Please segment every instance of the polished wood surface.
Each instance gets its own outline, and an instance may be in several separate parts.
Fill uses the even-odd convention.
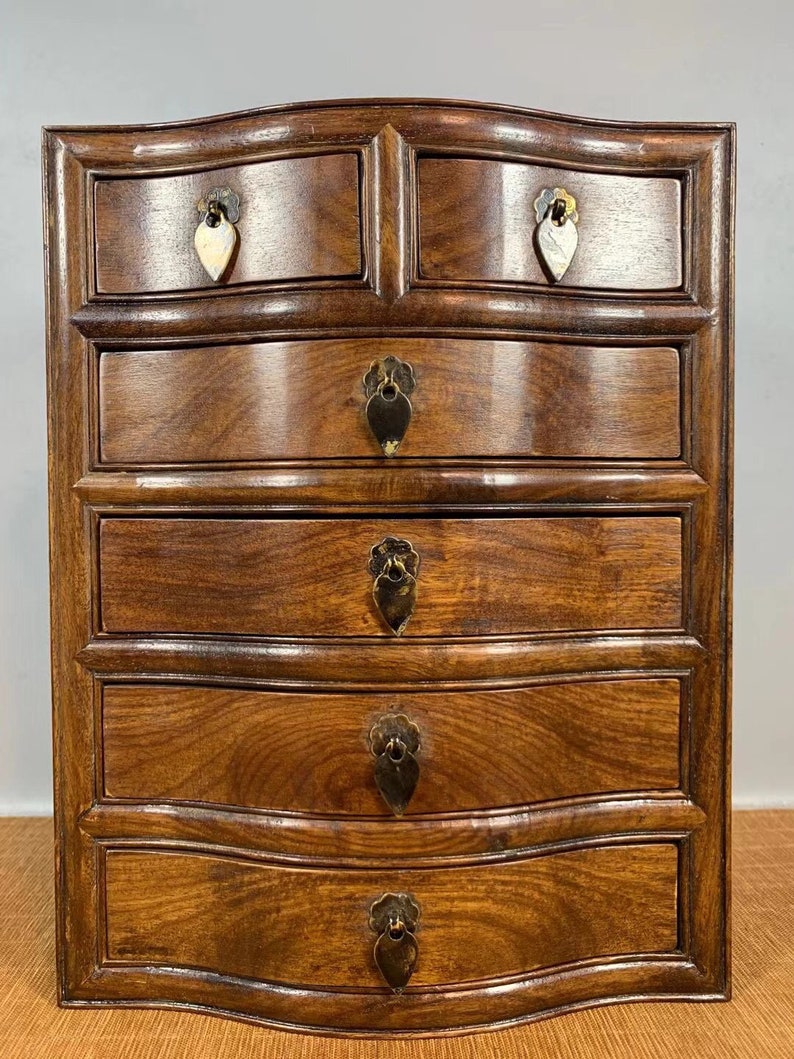
[[[159,468],[92,470],[77,478],[73,492],[99,510],[118,503],[139,507],[178,508],[194,504],[221,508],[247,506],[283,512],[299,507],[303,511],[381,510],[385,495],[394,514],[417,513],[429,508],[458,512],[479,508],[493,511],[496,497],[505,508],[524,510],[541,509],[561,513],[604,506],[622,505],[621,509],[650,510],[666,505],[680,511],[707,494],[710,486],[697,472],[677,465],[638,466],[626,463],[583,466],[564,462],[509,464],[493,460],[469,464],[382,459],[352,466],[331,461],[250,468],[192,468],[176,475]]]
[[[486,863],[503,855],[522,855],[528,850],[550,845],[558,849],[577,848],[586,843],[607,844],[618,834],[649,840],[661,835],[682,843],[707,822],[704,812],[680,791],[664,790],[575,797],[524,807],[452,814],[443,817],[409,814],[401,818],[367,817],[251,811],[236,807],[195,804],[185,807],[168,802],[98,801],[81,819],[81,832],[102,844],[135,834],[144,842],[213,849],[219,847],[256,852],[279,864],[303,863],[316,867],[360,866],[392,870],[398,867],[456,867],[479,861]]]
[[[177,1004],[314,1032],[413,1036],[488,1027],[627,998],[724,998],[729,990],[729,791],[733,130],[729,125],[619,125],[475,104],[399,100],[305,104],[170,126],[45,130],[52,588],[59,997],[67,1005]],[[373,985],[276,986],[263,975],[260,922],[227,886],[218,897],[237,933],[223,942],[209,912],[183,942],[217,938],[204,971],[109,961],[103,856],[179,863],[173,888],[157,897],[169,923],[196,908],[196,863],[233,877],[235,864],[271,880],[333,878],[351,896],[357,879],[430,878],[451,901],[471,902],[456,880],[471,872],[483,880],[587,855],[598,860],[639,848],[666,849],[677,870],[631,876],[656,910],[673,908],[674,942],[651,952],[583,953],[579,963],[394,996]],[[358,810],[304,808],[235,804],[241,776],[218,772],[233,738],[263,746],[250,701],[274,706],[288,695],[340,704],[324,721],[343,734],[346,703],[427,701],[427,765],[439,759],[434,724],[451,729],[455,718],[432,704],[455,703],[460,730],[477,732],[485,748],[480,767],[468,755],[471,789],[491,805],[454,809],[463,784],[447,777],[433,809],[396,818]],[[176,684],[223,699],[230,723],[225,744],[216,718],[201,752],[219,803],[105,796],[103,764],[128,777],[135,766],[102,723],[103,696],[121,686],[151,692]],[[365,447],[360,381],[373,349],[408,344],[420,379],[404,452],[387,461]],[[581,244],[565,281],[554,286],[533,269],[530,173],[564,177],[579,198]],[[213,285],[204,278],[192,247],[196,195],[245,169],[252,176],[242,204],[240,254],[228,277]],[[418,609],[403,639],[389,636],[372,604],[369,548],[388,533],[408,537],[422,552]],[[527,907],[586,907],[581,875],[556,873],[520,894]],[[647,720],[617,712],[628,683],[681,686],[676,740],[671,696],[640,697]],[[302,910],[306,961],[319,950],[310,894],[292,888],[292,908]],[[566,721],[568,687],[619,684]],[[177,781],[196,737],[170,738],[162,763]],[[345,792],[350,806],[374,796],[350,753]],[[516,916],[480,884],[474,921]],[[568,945],[562,913],[542,937],[542,961]],[[333,345],[344,350],[340,375],[320,375],[320,351]],[[520,748],[544,739],[543,767],[519,769]],[[495,767],[502,713],[521,730]],[[545,686],[562,696],[554,716],[529,703]],[[609,881],[609,923],[617,922],[624,872]],[[567,793],[577,755],[583,785],[614,788]],[[451,953],[465,953],[462,926],[448,923]],[[637,190],[613,215],[608,191]],[[542,801],[507,805],[510,785]],[[274,349],[286,350],[283,371],[270,377]],[[137,901],[123,878],[113,900]],[[279,734],[311,709],[275,721]],[[484,703],[509,699],[512,705],[495,716]]]
[[[410,426],[400,449],[400,457],[533,457],[673,458],[681,454],[679,354],[675,348],[603,347],[524,342],[374,338],[102,353],[99,364],[99,410],[101,463],[121,465],[358,457],[383,458],[368,424],[362,379],[372,360],[393,356],[411,364],[417,379]]]
[[[522,283],[548,283],[533,244],[533,233],[537,223],[533,204],[541,189],[562,186],[577,199],[579,243],[574,259],[560,282],[563,286],[627,290],[673,289],[682,286],[682,188],[679,180],[580,172],[499,160],[455,158],[421,158],[418,168],[419,195],[420,275],[434,280],[491,281]]]
[[[236,1020],[215,1018],[185,1010],[143,1010],[121,1007],[86,1010],[56,1006],[55,943],[52,874],[52,819],[0,819],[0,868],[7,908],[0,925],[0,982],[6,1002],[0,1007],[0,1049],[5,1059],[116,1059],[126,1051],[137,1059],[216,1059],[249,1056],[265,1059],[518,1059],[536,1055],[584,1059],[750,1059],[790,1059],[794,1004],[794,811],[735,812],[733,825],[734,991],[731,1004],[671,1003],[604,1005],[522,1025],[456,1038],[380,1041],[289,1034]]]
[[[672,789],[678,786],[681,691],[679,680],[647,680],[585,681],[510,690],[449,693],[388,693],[357,695],[277,693],[172,685],[106,685],[103,695],[104,795],[112,799],[203,803],[294,811],[383,817],[391,814],[374,783],[374,760],[368,736],[377,718],[390,712],[405,713],[421,729],[420,778],[407,815],[507,807],[581,795],[634,790]],[[611,753],[616,744],[622,748],[619,757]]]
[[[358,158],[353,152],[268,161],[260,164],[141,179],[98,180],[94,190],[97,291],[107,293],[155,292],[214,286],[193,250],[193,236],[200,217],[196,204],[213,188],[229,186],[240,196],[239,249],[228,274],[228,283],[359,275],[361,271]]]
[[[670,843],[590,849],[497,864],[484,868],[385,873],[273,868],[235,858],[167,851],[108,850],[106,858],[108,961],[196,969],[292,985],[355,987],[357,992],[387,992],[371,957],[375,937],[368,924],[368,907],[386,891],[409,892],[422,909],[417,933],[421,958],[404,998],[404,1011],[410,1013],[412,995],[428,987],[513,977],[532,970],[598,957],[675,950],[677,938],[676,847]]]
[[[627,518],[539,518],[354,520],[168,519],[107,518],[101,521],[99,548],[102,626],[104,632],[191,632],[305,637],[309,636],[391,636],[372,598],[373,579],[367,568],[371,548],[387,536],[406,537],[420,556],[419,602],[404,637],[510,635],[549,630],[677,628],[682,618],[682,548],[680,519],[660,516]]]

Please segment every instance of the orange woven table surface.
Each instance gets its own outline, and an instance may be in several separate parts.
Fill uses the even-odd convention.
[[[388,1042],[316,1038],[276,1032],[220,1018],[154,1010],[60,1010],[55,1000],[52,821],[38,818],[0,819],[0,891],[5,899],[0,924],[0,1056],[4,1059],[259,1059],[489,1059],[647,1059],[651,1057],[709,1059],[794,1059],[794,811],[745,811],[734,814],[733,941],[735,998],[728,1004],[649,1003],[607,1006],[489,1034],[452,1038]]]

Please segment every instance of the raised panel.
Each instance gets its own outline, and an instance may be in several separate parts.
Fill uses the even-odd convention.
[[[395,356],[411,364],[418,384],[410,397],[414,413],[397,457],[490,457],[675,458],[681,453],[679,352],[669,347],[608,347],[553,343],[447,339],[394,339],[376,338],[274,343],[102,353],[99,365],[99,418],[102,462],[121,465],[360,457],[384,458],[368,425],[362,379],[373,359]]]
[[[352,152],[291,158],[183,174],[129,179],[100,179],[95,186],[96,283],[99,293],[150,293],[232,285],[242,283],[359,276],[362,270],[358,156]],[[199,220],[197,203],[212,187],[230,186],[240,197],[239,248],[224,282],[215,284],[204,270],[194,248],[194,233]]]
[[[295,637],[390,635],[372,597],[373,580],[367,568],[371,548],[389,535],[410,540],[420,557],[418,605],[404,637],[506,635],[549,631],[680,627],[682,612],[682,546],[680,517],[427,519],[295,519],[107,518],[100,525],[101,626],[106,632],[221,633]]]
[[[506,807],[589,794],[678,787],[681,691],[678,679],[585,680],[506,690],[345,694],[309,694],[170,685],[108,685],[103,694],[104,779],[106,798],[209,803],[278,810],[372,816],[391,815],[374,782],[374,755],[367,735],[381,714],[405,713],[420,729],[419,782],[407,810],[407,815]]]
[[[544,187],[562,186],[577,199],[579,241],[573,260],[558,286],[624,290],[667,290],[680,288],[683,282],[682,189],[680,179],[596,173],[487,159],[422,157],[418,163],[420,276],[439,281],[478,281],[549,284],[538,259],[533,237],[537,223],[533,203]]]
[[[425,870],[343,870],[276,867],[228,856],[149,850],[108,850],[106,863],[107,951],[110,962],[174,966],[292,985],[387,991],[373,961],[374,936],[367,924],[369,905],[385,892],[409,892],[420,907],[419,962],[407,993],[448,985],[524,975],[538,969],[607,956],[674,951],[677,943],[677,848],[672,842],[593,848],[477,867]]]

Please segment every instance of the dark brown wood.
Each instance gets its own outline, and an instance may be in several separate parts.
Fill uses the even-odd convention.
[[[520,283],[548,283],[532,242],[536,221],[533,203],[542,188],[562,186],[577,200],[579,246],[561,286],[630,290],[675,289],[682,285],[681,203],[682,191],[680,180],[581,172],[485,159],[445,158],[420,158],[418,168],[419,247],[421,276],[434,280],[493,281]]]
[[[325,695],[168,686],[109,685],[103,694],[104,792],[106,798],[203,803],[317,813],[387,816],[391,813],[374,784],[374,759],[367,734],[380,715],[403,712],[420,728],[420,782],[406,812],[411,815],[505,807],[596,793],[679,787],[680,685],[676,679],[579,682],[502,691]]]
[[[136,299],[134,317],[119,313],[115,298],[92,299],[74,310],[73,323],[85,338],[106,343],[144,344],[150,348],[177,340],[191,344],[248,339],[255,340],[343,333],[347,335],[375,332],[426,334],[429,329],[446,338],[452,333],[503,337],[507,332],[521,337],[547,335],[554,340],[564,337],[587,340],[665,343],[694,338],[710,324],[712,310],[686,293],[640,299],[628,294],[599,294],[596,304],[584,306],[585,295],[565,287],[464,285],[450,281],[449,286],[415,280],[409,291],[392,304],[370,289],[292,282],[283,284],[290,297],[261,297],[266,291],[224,288],[225,297],[189,296]]]
[[[372,360],[393,356],[411,364],[418,384],[410,397],[414,412],[398,457],[535,457],[674,458],[680,455],[680,363],[675,348],[617,348],[502,341],[428,340],[416,338],[340,340],[104,353],[99,361],[99,413],[102,463],[120,465],[362,457],[382,459],[382,453],[368,425],[362,379]]]
[[[2,1026],[7,1055],[26,1055],[35,1040],[39,1056],[57,1055],[59,1059],[86,1059],[86,1050],[112,1055],[125,1047],[137,1059],[216,1059],[220,1056],[269,1054],[290,1059],[318,1059],[382,1053],[380,1059],[466,1055],[489,1059],[525,1056],[586,1056],[628,1059],[742,1054],[781,1059],[790,1049],[794,1004],[789,985],[794,973],[794,937],[780,930],[789,910],[790,883],[794,875],[794,811],[734,813],[734,882],[737,951],[735,965],[738,988],[730,1005],[635,1004],[621,1009],[609,1004],[600,1011],[582,1011],[498,1034],[462,1041],[397,1041],[385,1046],[359,1041],[348,1044],[311,1036],[288,1040],[257,1025],[234,1025],[217,1018],[195,1020],[188,1014],[203,983],[201,973],[186,977],[177,971],[157,970],[160,989],[182,1000],[181,1012],[141,1011],[139,1005],[92,1014],[84,1007],[65,1011],[54,1008],[52,973],[54,946],[50,930],[30,928],[44,920],[50,899],[51,819],[22,818],[0,820],[0,871],[6,894],[2,964],[15,978],[15,988],[6,995]],[[625,959],[568,975],[568,990],[585,975],[614,990],[642,967],[647,982],[687,988],[693,968],[675,956],[649,961]],[[305,1011],[310,1005],[313,1018],[332,997],[282,988],[282,1010]],[[126,986],[137,998],[147,973],[123,969],[99,971],[104,988]],[[527,1000],[527,983],[514,983],[495,990],[499,1003],[520,1011]],[[245,992],[246,1010],[261,1011],[267,1004],[268,988],[251,981],[234,983]],[[486,1001],[484,988],[456,993],[456,1015]],[[550,974],[534,998],[548,1000],[551,990],[567,979]],[[770,965],[770,938],[775,938],[773,969]],[[428,1016],[427,993],[421,1001]]]
[[[169,677],[176,673],[200,679],[219,679],[287,691],[299,685],[312,690],[350,690],[354,691],[409,690],[421,681],[422,674],[432,671],[438,689],[460,690],[521,685],[563,671],[573,679],[580,674],[649,671],[686,676],[703,660],[703,645],[690,635],[643,631],[608,635],[577,633],[537,634],[502,640],[464,639],[412,639],[409,651],[403,651],[401,672],[394,672],[395,638],[278,640],[203,638],[200,651],[192,638],[159,634],[111,636],[97,632],[78,654],[77,662],[102,678],[115,674]]]
[[[356,520],[166,519],[105,518],[100,524],[99,553],[102,630],[109,633],[144,632],[247,634],[266,636],[392,636],[372,597],[373,579],[367,568],[371,548],[388,536],[406,537],[420,557],[419,601],[404,637],[510,635],[550,630],[679,628],[682,616],[682,520],[660,516],[624,518],[537,518]]]
[[[274,862],[311,867],[375,867],[389,871],[397,866],[439,868],[497,861],[540,847],[546,852],[580,848],[587,839],[597,846],[608,845],[619,835],[686,842],[706,823],[705,813],[679,792],[662,791],[563,799],[525,809],[467,812],[446,816],[412,816],[387,821],[380,817],[361,818],[270,812],[244,812],[239,809],[194,805],[187,808],[169,803],[100,801],[81,818],[82,833],[109,844],[127,842],[130,835],[139,835],[138,843],[177,844],[213,851],[222,846]]]
[[[193,251],[193,236],[200,217],[196,204],[214,187],[229,186],[240,196],[239,249],[226,279],[227,283],[361,275],[358,157],[351,152],[271,161],[266,163],[148,179],[98,180],[95,186],[96,271],[98,292],[112,293],[151,292],[215,286]]]
[[[367,910],[385,891],[408,891],[422,910],[417,936],[421,956],[408,993],[440,985],[518,977],[530,971],[602,957],[675,950],[677,938],[677,849],[673,843],[582,850],[476,868],[454,869],[454,886],[445,871],[342,871],[274,868],[233,858],[164,851],[108,850],[106,863],[108,963],[177,966],[295,986],[354,987],[357,992],[387,992],[373,961],[374,937],[367,923]]]
[[[667,955],[633,956],[560,968],[549,974],[528,975],[522,979],[455,990],[431,989],[405,994],[399,1004],[390,999],[391,995],[275,986],[252,979],[236,979],[164,967],[102,966],[87,985],[77,987],[67,1006],[96,1009],[95,993],[101,992],[105,1003],[150,1007],[153,984],[157,983],[158,1004],[212,1014],[232,1015],[268,1024],[277,1029],[336,1036],[409,1038],[508,1028],[517,1022],[548,1016],[548,1012],[565,1013],[587,1006],[599,1006],[620,1000],[637,1001],[637,982],[643,983],[642,999],[671,1001],[685,999],[712,1001],[726,999],[706,982],[690,959],[676,953]],[[211,987],[213,1005],[205,1003]],[[589,997],[583,1005],[581,995]]]
[[[730,125],[636,125],[596,122],[478,104],[391,100],[306,104],[166,126],[44,131],[46,214],[59,997],[64,1004],[162,1003],[223,1012],[288,1028],[351,1034],[415,1035],[488,1027],[621,998],[724,997],[729,992],[729,786],[732,265],[734,133]],[[393,820],[373,787],[367,729],[379,714],[398,709],[415,717],[425,734],[419,785],[405,818]],[[375,974],[366,909],[383,891],[403,889],[423,903],[419,966],[405,996],[390,995]],[[361,379],[371,360],[394,351],[415,367],[412,423],[396,458],[380,458],[365,424]],[[421,554],[417,610],[401,640],[390,635],[373,604],[368,550],[387,534],[409,539]],[[578,196],[580,247],[562,283],[550,284],[534,256],[532,203],[544,181]],[[240,251],[227,277],[212,284],[192,249],[198,197],[224,183],[241,187]]]
[[[501,507],[513,510],[571,511],[573,504],[590,510],[622,504],[629,510],[652,510],[662,507],[683,510],[709,490],[707,484],[696,472],[679,466],[618,464],[586,467],[555,462],[518,464],[491,460],[464,464],[385,459],[369,463],[366,476],[359,473],[362,464],[320,463],[245,469],[183,469],[179,474],[163,473],[160,469],[90,472],[73,484],[76,495],[101,509],[119,502],[142,508],[182,508],[185,504],[264,507],[272,511],[292,511],[296,505],[308,512],[379,510],[384,493],[390,497],[390,510],[397,514],[423,511],[427,507],[458,511],[475,508],[492,509],[497,489]]]

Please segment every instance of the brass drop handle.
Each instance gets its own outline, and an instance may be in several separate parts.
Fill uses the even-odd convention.
[[[378,719],[369,734],[370,749],[375,758],[374,776],[379,792],[396,817],[403,815],[415,791],[420,775],[420,768],[416,756],[420,748],[420,731],[417,725],[403,714],[386,714]]]
[[[196,205],[200,218],[194,237],[195,250],[204,269],[214,282],[220,281],[226,273],[233,259],[238,242],[238,233],[235,225],[240,215],[240,198],[230,187],[210,189]]]
[[[396,636],[401,636],[414,613],[418,595],[419,556],[409,541],[387,536],[370,550],[369,570],[373,577],[373,598],[383,619]]]
[[[534,201],[537,224],[534,235],[536,250],[541,264],[548,277],[555,282],[560,282],[570,265],[576,252],[579,238],[577,228],[579,217],[575,198],[561,187],[543,189]]]
[[[381,359],[373,360],[363,380],[364,391],[368,399],[366,413],[369,425],[385,456],[392,457],[396,454],[411,421],[413,409],[409,397],[417,384],[411,365],[391,355]]]
[[[398,995],[403,992],[415,969],[419,954],[418,943],[414,933],[417,929],[421,913],[418,905],[409,894],[402,893],[385,893],[371,905],[369,917],[369,928],[379,935],[374,948],[375,963],[388,986]]]

